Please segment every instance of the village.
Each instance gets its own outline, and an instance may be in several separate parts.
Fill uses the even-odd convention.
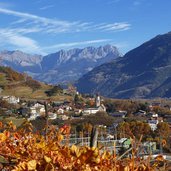
[[[171,137],[170,133],[171,125],[171,114],[168,113],[171,109],[168,104],[157,102],[153,102],[146,105],[146,109],[142,110],[144,106],[137,111],[130,114],[130,109],[125,111],[125,107],[120,106],[120,110],[114,111],[108,101],[104,98],[97,94],[93,96],[83,96],[76,91],[73,97],[73,101],[63,100],[65,101],[52,101],[24,100],[14,96],[1,96],[1,113],[4,112],[0,116],[1,120],[5,118],[15,118],[24,119],[34,124],[37,129],[41,129],[42,124],[42,120],[46,115],[47,111],[49,124],[55,125],[58,130],[60,126],[61,127],[65,127],[67,125],[71,125],[71,132],[69,141],[70,145],[75,144],[82,146],[90,146],[91,130],[94,126],[98,127],[98,136],[97,140],[98,146],[104,146],[103,150],[113,150],[113,143],[115,143],[117,153],[121,153],[127,150],[131,147],[131,142],[128,125],[126,124],[130,124],[130,129],[132,129],[131,124],[135,124],[136,130],[132,130],[135,135],[137,129],[140,134],[149,134],[144,136],[139,153],[141,155],[155,154],[158,153],[169,152],[171,147],[168,144],[166,150],[163,151],[163,144],[169,142]],[[165,113],[161,113],[160,108],[166,109]],[[150,127],[145,133],[145,127]],[[137,137],[140,138],[138,134],[137,132]],[[66,139],[62,142],[65,143]],[[158,109],[159,113],[156,112]],[[121,103],[125,103],[124,101]],[[142,123],[144,124],[142,127]]]

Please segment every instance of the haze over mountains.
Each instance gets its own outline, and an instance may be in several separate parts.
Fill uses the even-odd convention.
[[[32,76],[35,79],[52,84],[56,84],[69,82],[73,82],[80,78],[84,74],[96,67],[104,63],[109,62],[121,55],[116,47],[110,45],[101,46],[96,48],[94,47],[87,47],[82,49],[78,49],[78,48],[65,51],[66,50],[61,50],[55,53],[47,55],[48,56],[32,55],[26,54],[20,51],[3,51],[0,53],[1,61],[1,65],[9,66],[17,71],[21,72],[25,72]]]
[[[77,85],[79,91],[85,93],[99,93],[102,95],[115,98],[140,98],[163,97],[171,97],[171,33],[169,33],[162,35],[157,36],[149,41],[134,49],[130,51],[123,57],[109,63],[104,64],[94,69],[88,73],[78,80]]]

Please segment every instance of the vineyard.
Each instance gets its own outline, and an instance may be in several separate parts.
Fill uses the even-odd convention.
[[[69,145],[69,138],[68,139],[68,143],[66,140],[65,144],[61,143],[64,137],[69,137],[70,133],[70,127],[63,127],[57,130],[53,127],[49,127],[48,129],[41,132],[34,132],[31,124],[27,122],[25,123],[24,128],[17,129],[15,125],[11,122],[5,125],[0,122],[0,131],[1,129],[0,138],[0,170],[5,171],[66,171],[107,171],[150,171],[157,170],[160,166],[160,170],[167,170],[167,166],[162,156],[155,157],[157,158],[151,162],[150,155],[147,159],[143,159],[136,157],[136,153],[138,148],[138,143],[134,144],[134,140],[132,140],[132,156],[128,158],[122,158],[116,155],[115,144],[113,144],[113,153],[107,151],[101,152],[100,151],[102,147],[99,148],[84,146]]]

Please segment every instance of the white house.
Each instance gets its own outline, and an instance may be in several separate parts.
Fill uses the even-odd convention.
[[[85,115],[94,114],[98,112],[100,110],[97,108],[87,108],[83,110],[83,114]]]
[[[30,108],[30,113],[37,113],[44,114],[45,113],[45,109],[44,105],[42,105],[38,103],[37,103],[31,107]]]
[[[34,107],[30,107],[30,113],[33,114],[37,113],[36,108]]]
[[[57,118],[57,114],[55,113],[49,113],[48,116],[49,119],[53,119],[52,120]]]
[[[151,119],[148,120],[148,123],[151,128],[153,131],[157,129],[157,127],[158,123],[163,122],[163,118],[159,117],[158,118],[158,114],[152,114]]]
[[[4,96],[3,95],[2,100],[4,100],[11,104],[16,104],[20,102],[20,99],[18,97],[12,96]]]
[[[106,112],[106,108],[102,103],[99,107],[93,108],[87,108],[82,111],[84,115],[96,114],[97,112],[102,111]]]
[[[68,106],[64,106],[64,109],[67,111],[71,111],[72,109],[72,107]]]
[[[68,116],[64,115],[62,115],[61,118],[63,120],[68,120],[70,118]]]
[[[57,111],[58,114],[63,114],[64,113],[64,109],[63,108],[59,108]]]
[[[38,113],[31,113],[30,117],[28,118],[29,122],[30,120],[34,120],[41,115]]]
[[[157,128],[157,124],[159,123],[158,120],[148,120],[148,123],[151,128],[152,131],[155,131]]]

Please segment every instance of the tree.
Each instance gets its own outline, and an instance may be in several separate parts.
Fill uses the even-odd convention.
[[[162,137],[166,139],[170,136],[171,132],[170,134],[170,128],[168,123],[164,122],[160,122],[157,126],[156,133],[157,135]]]
[[[127,122],[122,122],[118,125],[117,129],[118,135],[119,133],[120,138],[133,136],[130,128],[130,124]]]
[[[54,96],[63,92],[63,90],[60,85],[56,85],[58,86],[54,86],[49,90],[45,92],[48,96]]]
[[[143,122],[139,121],[135,121],[130,123],[130,128],[134,136],[138,139],[140,139],[141,136],[143,136],[143,140],[145,140],[149,135],[150,137],[151,131],[151,129],[148,123]]]
[[[133,137],[131,138],[135,137],[136,139],[140,139],[141,136],[143,136],[143,140],[144,140],[151,135],[151,130],[150,126],[146,123],[138,121],[134,121],[130,122],[123,122],[119,124],[117,130],[118,128],[118,132],[119,132],[121,137]]]

